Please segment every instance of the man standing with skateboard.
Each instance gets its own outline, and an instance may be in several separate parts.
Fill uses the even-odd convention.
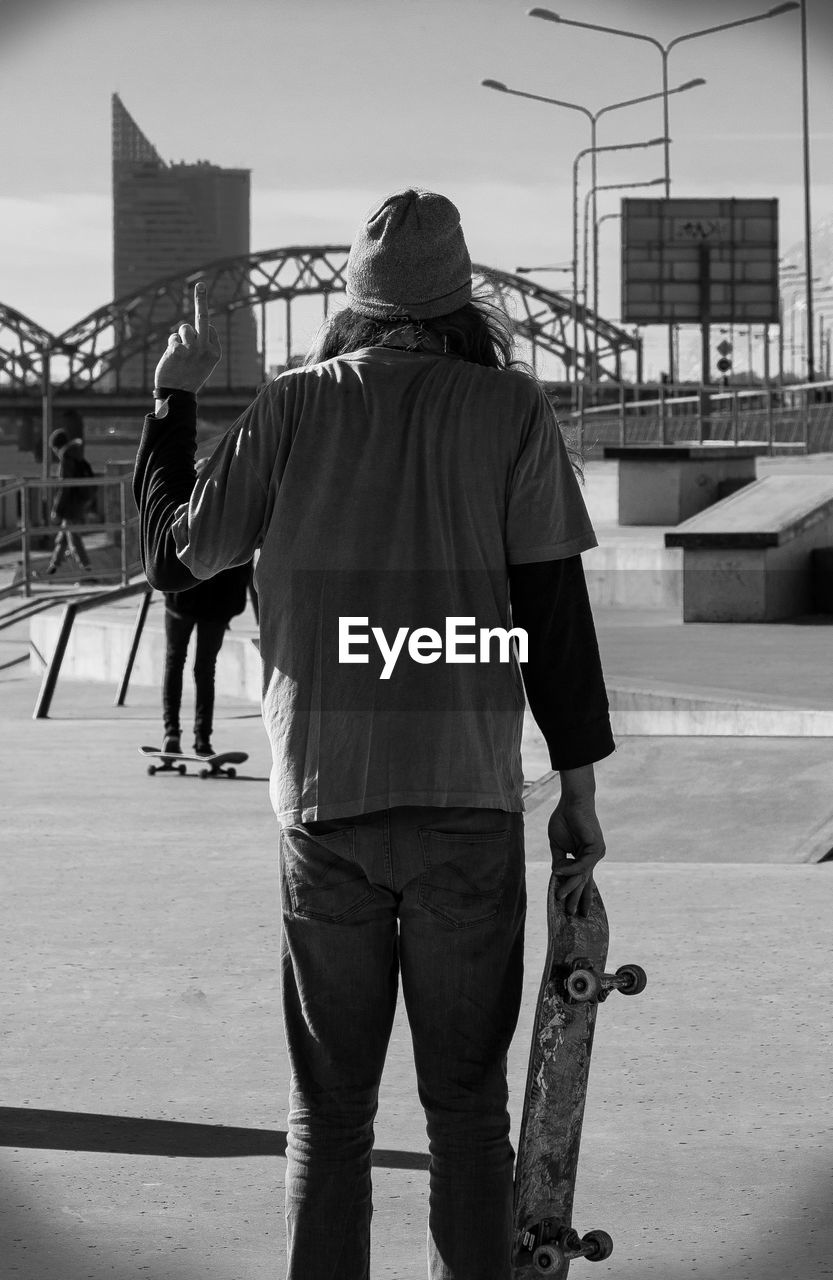
[[[525,894],[520,747],[525,691],[563,785],[548,831],[566,911],[585,913],[604,843],[595,811],[593,764],[613,751],[605,691],[579,554],[596,542],[555,416],[536,378],[511,365],[511,341],[502,318],[472,295],[471,264],[455,205],[436,193],[408,189],[382,200],[358,229],[347,265],[347,306],[328,320],[305,364],[270,383],[222,440],[197,480],[194,470],[196,395],[220,356],[202,285],[195,287],[195,322],[173,334],[156,370],[156,411],[146,419],[135,476],[146,572],[156,588],[176,591],[249,559],[257,547],[264,718],[273,753],[271,798],[280,822],[283,1014],[292,1074],[286,1184],[289,1280],[368,1280],[373,1125],[401,974],[431,1152],[428,1245],[430,1280],[508,1280],[511,1265],[513,1160],[507,1108],[506,1059],[520,1005]]]

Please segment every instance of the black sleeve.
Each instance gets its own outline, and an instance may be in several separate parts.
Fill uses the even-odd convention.
[[[509,566],[509,576],[513,626],[523,627],[528,635],[528,662],[521,665],[530,710],[547,743],[553,770],[568,770],[601,760],[615,750],[596,634],[580,555],[562,559]]]
[[[196,450],[196,399],[188,393],[172,393],[168,399],[168,415],[162,420],[149,413],[145,420],[134,469],[133,492],[139,511],[140,546],[143,568],[150,584],[161,591],[180,591],[195,585],[198,581],[177,557],[172,526],[177,507],[188,502],[196,479],[194,461]]]

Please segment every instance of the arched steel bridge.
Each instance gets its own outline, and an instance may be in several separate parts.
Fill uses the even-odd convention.
[[[338,245],[282,247],[216,261],[196,270],[162,279],[103,306],[59,334],[52,334],[24,315],[0,303],[0,395],[39,394],[44,383],[44,355],[47,359],[49,381],[54,392],[96,392],[104,397],[129,391],[146,393],[152,385],[153,370],[171,330],[191,314],[193,283],[199,278],[207,282],[213,321],[227,350],[231,350],[232,316],[245,308],[260,314],[261,381],[265,380],[266,304],[282,300],[286,307],[287,350],[291,350],[291,303],[304,295],[321,295],[326,316],[330,295],[343,293],[348,246]],[[640,340],[579,304],[574,309],[572,298],[515,274],[475,264],[475,281],[499,301],[509,316],[516,336],[530,344],[533,365],[546,353],[560,363],[565,380],[577,377],[622,380],[622,355],[637,352]],[[252,388],[259,379],[238,377],[230,359],[222,379],[228,389]]]

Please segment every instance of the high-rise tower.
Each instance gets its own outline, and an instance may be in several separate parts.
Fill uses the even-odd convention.
[[[138,291],[159,278],[199,269],[214,260],[248,254],[250,247],[250,170],[225,169],[207,162],[166,164],[127,111],[117,93],[112,96],[113,248],[114,298]],[[231,382],[235,387],[254,387],[262,379],[255,321],[250,309],[238,310],[217,326],[224,352],[221,362],[211,376],[210,385],[221,387]],[[120,372],[120,382],[123,387],[141,386],[144,378],[141,359],[129,359]],[[209,300],[213,311],[219,310],[224,300],[215,288]]]

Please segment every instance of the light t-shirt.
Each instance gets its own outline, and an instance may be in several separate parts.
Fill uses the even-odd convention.
[[[283,374],[267,386],[221,441],[198,478],[189,503],[177,509],[173,532],[179,558],[197,579],[246,561],[261,547],[254,581],[259,595],[264,721],[272,749],[271,800],[281,824],[341,817],[402,805],[485,807],[522,811],[521,737],[525,697],[514,644],[500,638],[511,629],[507,565],[570,557],[597,544],[554,414],[535,380],[520,372],[496,370],[432,353],[370,348]]]

